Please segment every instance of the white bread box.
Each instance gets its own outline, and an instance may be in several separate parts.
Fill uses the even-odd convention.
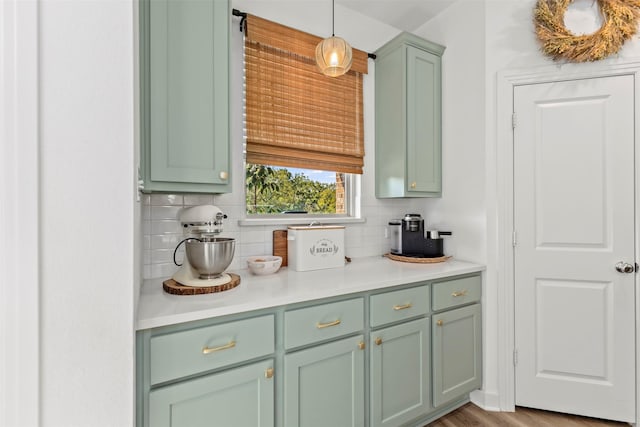
[[[287,236],[288,262],[288,266],[296,271],[305,271],[340,267],[344,267],[345,262],[344,241],[344,226],[332,226],[289,226]]]

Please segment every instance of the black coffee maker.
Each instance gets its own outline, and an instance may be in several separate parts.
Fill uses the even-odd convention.
[[[406,214],[402,220],[391,220],[389,224],[391,231],[391,253],[411,257],[440,257],[444,256],[443,249],[443,240],[441,236],[453,234],[451,232],[431,230],[425,232],[424,219],[418,214]]]

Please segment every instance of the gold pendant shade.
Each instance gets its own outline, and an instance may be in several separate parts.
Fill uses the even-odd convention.
[[[323,40],[317,45],[315,55],[317,64],[321,72],[325,75],[332,77],[340,76],[348,72],[351,67],[353,59],[352,54],[352,47],[342,38],[333,36]]]

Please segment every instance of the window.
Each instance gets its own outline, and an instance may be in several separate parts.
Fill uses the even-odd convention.
[[[245,110],[247,215],[270,215],[287,213],[348,216],[353,214],[352,191],[356,175],[362,173],[364,149],[362,80],[367,71],[367,53],[353,49],[354,64],[348,74],[335,78],[326,77],[317,70],[315,63],[315,46],[322,39],[248,14],[246,22],[245,47]]]
[[[275,214],[348,215],[346,200],[346,179],[349,174],[306,169],[277,167],[246,163],[246,214]]]

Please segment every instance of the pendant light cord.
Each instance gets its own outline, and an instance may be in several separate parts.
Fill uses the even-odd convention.
[[[336,36],[335,35],[335,0],[332,0],[332,37]]]

